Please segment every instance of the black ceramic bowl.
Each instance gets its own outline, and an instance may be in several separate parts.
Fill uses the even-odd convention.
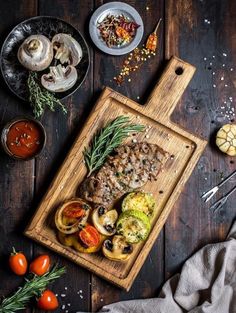
[[[78,78],[76,84],[70,89],[64,92],[56,94],[56,97],[60,100],[73,94],[82,84],[88,72],[90,62],[89,51],[87,44],[80,32],[71,25],[64,21],[55,17],[45,16],[37,16],[24,21],[17,25],[9,34],[3,44],[1,51],[0,60],[1,72],[6,83],[12,92],[21,99],[28,101],[29,96],[27,86],[28,70],[23,67],[19,62],[17,58],[17,53],[18,49],[24,40],[31,35],[36,34],[43,34],[51,40],[54,35],[58,33],[64,33],[69,34],[76,39],[81,46],[83,54],[82,60],[76,67],[78,74]]]
[[[30,160],[38,156],[43,150],[45,146],[46,142],[46,132],[44,126],[37,120],[31,117],[17,117],[12,120],[6,124],[2,130],[1,137],[1,143],[4,150],[9,156],[15,159],[25,161]],[[32,122],[36,125],[40,132],[41,136],[41,142],[40,146],[37,151],[37,152],[32,155],[28,157],[21,157],[12,153],[9,149],[7,143],[7,139],[8,133],[11,127],[18,122]]]

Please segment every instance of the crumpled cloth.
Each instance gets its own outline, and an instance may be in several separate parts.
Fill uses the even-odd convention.
[[[187,312],[196,313],[236,313],[236,221],[235,221],[228,236],[224,242],[213,244],[209,244],[202,248],[186,261],[182,268],[181,273],[174,276],[165,283],[160,293],[158,298],[147,299],[143,300],[134,300],[119,302],[104,306],[99,312],[120,313],[183,313]]]

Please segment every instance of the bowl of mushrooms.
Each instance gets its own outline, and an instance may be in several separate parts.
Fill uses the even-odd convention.
[[[39,87],[54,95],[56,99],[61,100],[75,92],[80,86],[84,80],[88,72],[90,60],[88,47],[85,40],[78,30],[68,23],[55,17],[43,16],[39,16],[24,21],[16,26],[10,33],[3,44],[1,52],[1,71],[4,79],[11,91],[21,99],[28,101],[31,95],[29,85],[31,82],[31,89],[35,90],[32,80],[35,80]]]

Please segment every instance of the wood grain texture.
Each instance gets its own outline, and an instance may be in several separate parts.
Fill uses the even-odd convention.
[[[86,81],[74,96],[66,100],[70,113],[65,117],[59,111],[55,115],[48,112],[42,120],[50,137],[46,149],[36,163],[32,161],[23,163],[11,160],[0,151],[0,197],[1,201],[0,210],[0,259],[3,266],[0,270],[1,284],[0,294],[6,295],[22,281],[9,273],[6,266],[7,255],[13,245],[17,248],[24,250],[29,258],[42,252],[51,253],[46,249],[26,239],[22,234],[26,221],[32,216],[40,200],[71,146],[102,89],[106,85],[140,103],[144,103],[153,88],[166,60],[175,54],[198,68],[194,77],[171,117],[174,122],[188,130],[205,138],[210,142],[171,213],[164,228],[144,264],[129,293],[125,292],[61,257],[54,255],[53,259],[67,266],[68,272],[65,278],[59,281],[52,287],[59,295],[61,306],[56,312],[63,312],[62,305],[69,303],[72,307],[69,312],[97,310],[104,304],[127,299],[144,298],[156,296],[157,292],[164,280],[177,271],[186,258],[206,243],[223,239],[235,217],[235,194],[231,197],[220,212],[212,214],[199,198],[200,194],[211,187],[235,169],[235,160],[218,152],[212,143],[216,130],[224,123],[228,121],[221,112],[221,107],[230,104],[229,96],[233,98],[232,105],[235,109],[236,89],[236,78],[235,74],[236,54],[235,36],[236,24],[236,2],[232,0],[187,1],[157,0],[133,0],[125,1],[135,7],[141,15],[145,26],[144,41],[160,17],[164,18],[160,30],[158,54],[143,65],[142,69],[131,76],[131,82],[119,87],[113,82],[113,77],[118,73],[125,56],[119,57],[108,56],[97,50],[91,41],[88,32],[88,22],[94,8],[107,1],[57,0],[53,1],[39,0],[9,0],[0,2],[0,38],[2,42],[13,27],[24,19],[39,14],[47,14],[61,17],[76,26],[83,33],[91,48],[92,64]],[[1,78],[0,103],[1,127],[12,118],[24,114],[30,115],[31,111],[27,104],[19,101],[10,93]],[[222,194],[236,183],[234,179],[222,190]],[[78,290],[83,290],[83,298],[76,294]],[[220,81],[223,75],[226,81]],[[64,299],[60,294],[67,294]],[[223,51],[228,57],[222,56]],[[205,19],[209,20],[210,24],[206,23]]]
[[[169,117],[176,104],[185,90],[195,71],[194,67],[178,59],[173,57],[169,62],[164,72],[144,106],[140,106],[131,100],[109,88],[105,89],[92,111],[84,127],[75,142],[34,216],[25,233],[29,237],[56,251],[118,286],[122,287],[128,291],[138,273],[164,224],[185,183],[189,177],[206,144],[204,140],[198,138],[170,122]],[[143,189],[153,194],[157,201],[157,205],[152,224],[152,229],[147,240],[143,243],[136,246],[130,260],[124,263],[111,261],[98,254],[86,255],[75,251],[69,247],[65,247],[58,242],[54,226],[52,222],[55,214],[55,209],[65,200],[75,197],[78,189],[86,174],[86,168],[83,162],[83,151],[99,128],[120,115],[129,116],[131,121],[140,123],[151,127],[148,132],[137,134],[137,141],[146,141],[147,133],[149,137],[148,142],[156,144],[173,156],[165,167],[164,171],[159,174],[155,183],[151,182],[147,183]]]
[[[235,196],[232,196],[222,210],[214,214],[208,210],[210,204],[233,186],[235,181],[228,185],[207,205],[200,200],[200,195],[221,181],[222,176],[226,176],[235,169],[235,161],[219,152],[214,144],[214,135],[221,125],[234,120],[233,116],[228,119],[225,113],[229,105],[235,108],[235,102],[230,104],[229,97],[235,98],[236,92],[233,83],[236,73],[230,71],[236,59],[235,30],[236,25],[235,19],[236,5],[234,1],[177,1],[167,0],[166,5],[166,49],[165,54],[167,58],[174,53],[189,62],[196,65],[197,71],[186,93],[179,103],[172,117],[173,121],[189,130],[206,138],[210,143],[205,151],[167,221],[165,229],[165,274],[166,278],[176,272],[187,258],[199,248],[209,242],[216,242],[224,239],[235,216]],[[221,77],[226,79],[222,82]]]
[[[18,250],[24,250],[26,255],[30,258],[32,254],[32,246],[31,242],[21,235],[26,225],[25,220],[25,216],[30,215],[30,207],[33,195],[34,183],[33,171],[34,169],[34,161],[25,162],[15,161],[7,157],[1,148],[0,155],[0,244],[0,282],[0,297],[5,296],[14,291],[19,284],[23,282],[23,279],[18,277],[11,273],[8,267],[8,258],[13,246]],[[2,43],[12,27],[17,23],[36,14],[36,1],[25,0],[20,3],[16,2],[12,3],[5,1],[0,1],[0,13],[1,17],[0,30],[0,38]],[[25,103],[19,101],[10,94],[1,76],[0,85],[1,83],[0,96],[0,129],[12,119],[19,115],[25,115],[29,114],[30,110]]]
[[[50,182],[53,178],[71,146],[79,130],[83,124],[85,118],[91,108],[92,104],[90,100],[93,94],[93,79],[92,62],[87,78],[78,91],[72,96],[63,101],[68,109],[68,114],[64,115],[60,112],[53,113],[47,112],[42,120],[47,132],[47,146],[43,154],[36,160],[36,190],[37,198],[32,207],[34,211],[37,207],[39,202],[46,191]],[[62,312],[63,305],[72,312],[78,311],[78,302],[80,311],[90,311],[90,284],[90,273],[82,268],[63,258],[54,253],[50,253],[51,256],[53,261],[65,266],[67,270],[66,274],[54,285],[54,289],[58,296],[60,302],[60,306],[56,312]],[[56,16],[68,22],[81,32],[86,39],[88,38],[87,29],[87,20],[93,7],[93,0],[83,1],[78,1],[72,0],[68,1],[60,0],[49,1],[45,0],[40,0],[38,4],[38,14],[43,15]],[[45,248],[35,245],[34,252],[35,256],[42,253],[49,253]],[[76,293],[83,289],[83,299]],[[93,61],[92,57],[93,53],[90,48],[91,61]],[[65,297],[60,296],[65,294]]]
[[[98,79],[94,79],[94,89],[95,93],[100,92],[104,85],[106,85],[117,91],[142,104],[146,102],[147,98],[154,86],[164,67],[164,23],[161,23],[159,31],[159,38],[158,49],[155,57],[149,59],[148,62],[144,63],[140,71],[137,71],[130,76],[131,82],[127,82],[120,87],[113,81],[113,77],[118,74],[123,63],[127,56],[118,57],[105,55],[95,48],[94,76]],[[96,311],[104,305],[117,301],[130,299],[151,297],[155,296],[163,281],[164,269],[164,229],[160,234],[133,285],[128,293],[116,287],[94,275],[92,277],[92,310]],[[144,43],[148,36],[153,30],[159,18],[164,18],[164,0],[147,1],[143,0],[133,0],[127,2],[136,8],[144,21],[144,35],[141,43]],[[95,1],[96,8],[105,1]]]

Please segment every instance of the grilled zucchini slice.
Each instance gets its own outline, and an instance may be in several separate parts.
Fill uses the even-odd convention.
[[[137,210],[127,210],[121,214],[117,222],[117,233],[125,237],[126,241],[129,243],[137,243],[146,239],[150,231],[151,227],[150,221],[148,217],[142,212]]]
[[[150,218],[152,217],[156,206],[156,203],[154,197],[149,193],[142,192],[140,191],[136,191],[138,192],[133,192],[128,194],[124,199],[122,203],[122,211],[124,212],[128,210],[137,210],[144,213],[145,214]]]

